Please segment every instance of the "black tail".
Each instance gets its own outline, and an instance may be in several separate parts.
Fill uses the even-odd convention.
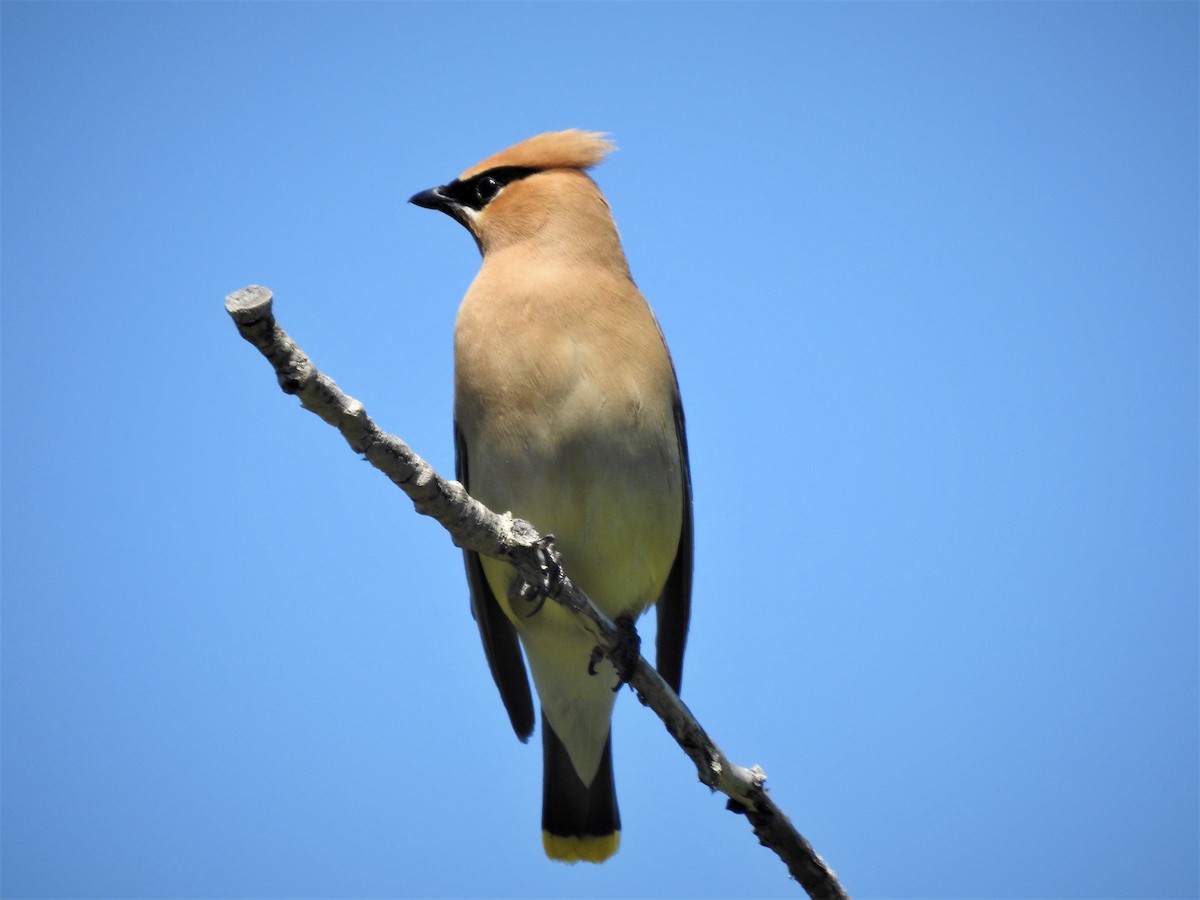
[[[596,774],[590,785],[583,783],[576,771],[565,747],[542,714],[542,733],[544,757],[543,803],[542,825],[544,850],[550,858],[567,862],[585,861],[601,863],[616,852],[619,844],[620,820],[614,784],[610,730]]]

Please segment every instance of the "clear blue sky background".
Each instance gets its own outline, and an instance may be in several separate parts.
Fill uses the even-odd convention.
[[[605,867],[552,865],[539,849],[540,751],[513,739],[478,645],[457,553],[444,533],[290,397],[224,314],[224,294],[253,282],[273,288],[280,322],[331,377],[444,472],[452,473],[450,336],[457,303],[479,264],[471,239],[452,221],[404,202],[494,151],[540,131],[572,127],[611,131],[622,149],[595,172],[615,211],[635,276],[657,312],[676,359],[689,419],[696,501],[698,580],[684,696],[733,760],[766,768],[774,796],[859,897],[1196,897],[1198,886],[1197,309],[1197,4],[31,4],[3,3],[3,892],[6,897],[798,897],[783,868],[707,790],[649,712],[624,695],[614,725],[625,842]]]

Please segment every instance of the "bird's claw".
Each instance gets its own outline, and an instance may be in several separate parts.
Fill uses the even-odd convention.
[[[616,645],[608,655],[617,673],[618,679],[613,689],[614,693],[631,680],[640,658],[640,637],[635,627],[633,617],[623,614],[615,620],[618,636]],[[589,675],[596,675],[596,664],[606,655],[603,649],[598,646],[593,649],[589,660],[588,671]]]
[[[595,668],[598,662],[604,658],[604,652],[600,646],[597,646],[592,649],[587,670],[590,676],[595,676],[597,673]]]
[[[534,584],[521,580],[515,581],[509,596],[534,604],[533,608],[525,614],[528,618],[541,611],[548,597],[557,597],[561,592],[566,582],[566,577],[557,552],[553,545],[554,535],[545,535],[534,544],[539,570],[542,576],[540,583]]]

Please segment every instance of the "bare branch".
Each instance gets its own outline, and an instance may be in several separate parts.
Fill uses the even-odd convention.
[[[242,336],[261,352],[273,366],[283,392],[296,395],[304,407],[338,429],[349,444],[406,493],[419,513],[433,517],[447,529],[456,545],[514,565],[525,583],[569,609],[607,655],[618,647],[619,631],[564,574],[552,544],[528,523],[507,513],[496,514],[469,496],[460,483],[443,479],[400,439],[379,429],[360,402],[348,396],[321,372],[277,324],[272,313],[272,294],[267,288],[251,286],[228,295],[225,306]],[[747,816],[760,843],[774,851],[811,898],[848,898],[835,875],[765,791],[766,776],[760,768],[743,769],[728,760],[685,705],[644,658],[640,657],[629,681],[642,703],[652,709],[696,766],[700,781],[730,798],[726,808]]]

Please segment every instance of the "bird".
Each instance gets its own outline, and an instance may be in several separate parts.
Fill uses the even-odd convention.
[[[609,617],[628,625],[651,606],[656,606],[656,669],[678,693],[691,611],[693,556],[692,490],[683,411],[676,372],[659,323],[632,278],[608,202],[588,172],[616,148],[604,133],[574,129],[538,134],[484,159],[448,183],[416,194],[410,203],[447,214],[472,234],[483,260],[462,301],[454,325],[454,430],[457,480],[483,505],[527,520],[543,534],[552,534],[567,575]],[[618,851],[621,825],[613,774],[611,720],[620,679],[612,663],[595,655],[595,642],[555,603],[532,604],[518,595],[512,565],[464,551],[470,603],[492,674],[517,737],[528,742],[536,722],[522,650],[540,702],[543,755],[542,845],[552,861],[601,863]]]

